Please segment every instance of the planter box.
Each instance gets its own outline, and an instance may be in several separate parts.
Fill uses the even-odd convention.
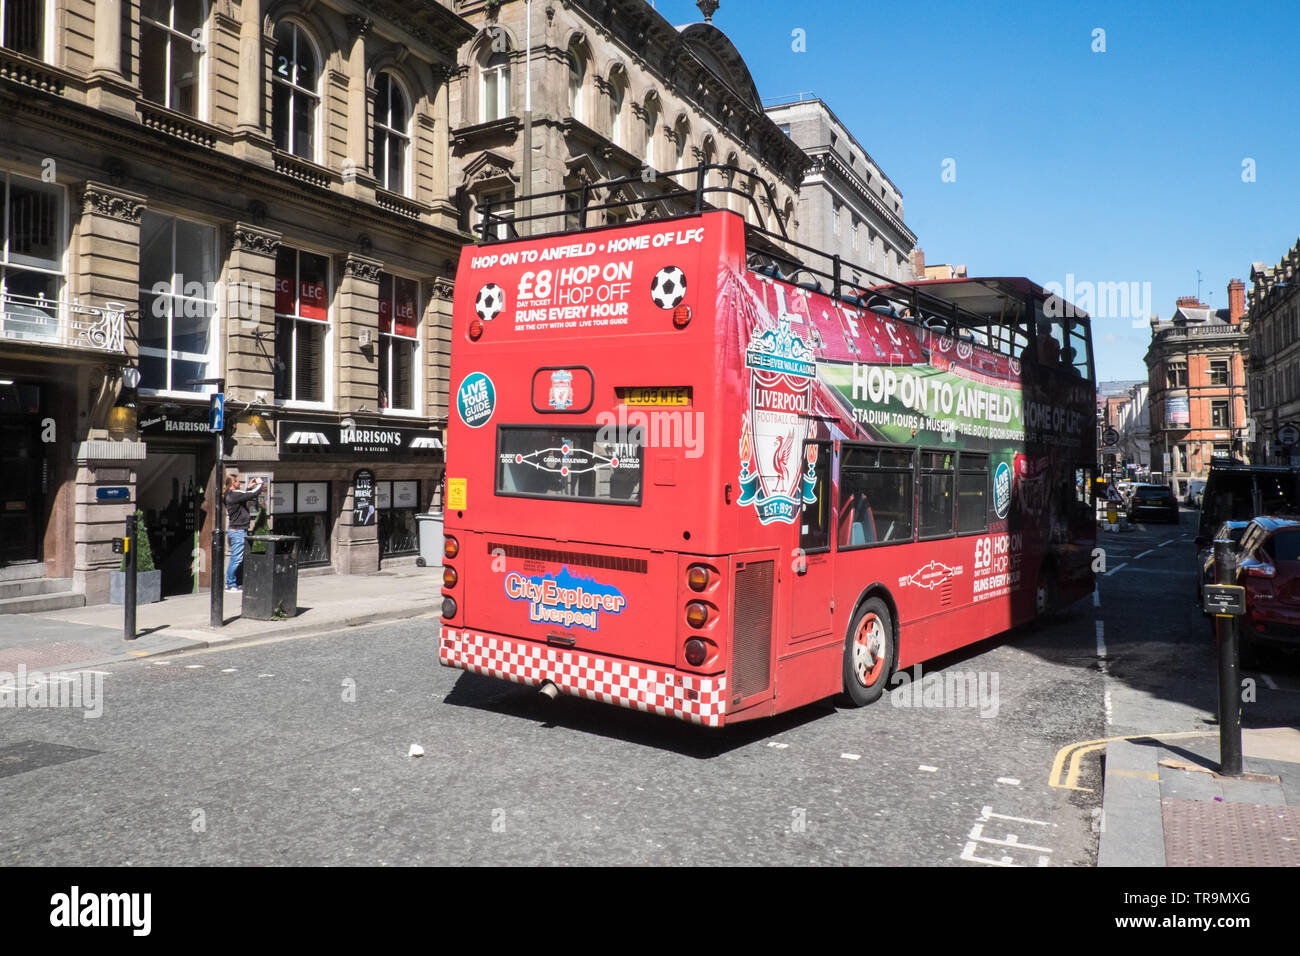
[[[136,573],[136,605],[161,602],[162,570],[156,570]],[[126,590],[126,573],[121,571],[112,571],[110,581],[110,603],[118,605],[124,605]]]

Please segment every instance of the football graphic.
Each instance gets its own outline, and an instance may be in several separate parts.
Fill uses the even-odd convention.
[[[656,305],[661,309],[670,310],[681,304],[684,299],[686,291],[686,278],[682,270],[675,266],[669,266],[658,271],[654,276],[651,287],[651,296]]]
[[[491,321],[499,315],[505,306],[505,291],[495,283],[488,283],[481,288],[476,296],[475,311],[479,318],[484,321]]]

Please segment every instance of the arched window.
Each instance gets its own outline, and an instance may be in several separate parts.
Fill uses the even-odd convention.
[[[383,188],[399,193],[407,192],[407,160],[409,145],[410,110],[407,98],[398,82],[388,72],[381,72],[376,79],[376,93],[373,131],[374,173]]]
[[[480,121],[485,122],[504,118],[509,115],[510,105],[510,53],[506,51],[497,51],[489,57],[481,69],[480,98]]]
[[[615,145],[626,147],[626,136],[623,117],[626,94],[626,78],[620,69],[611,72],[609,80],[609,104],[610,136]]]
[[[682,115],[674,126],[675,138],[675,169],[682,169],[686,164],[686,150],[690,135],[690,127],[686,117]]]
[[[568,99],[569,115],[578,120],[582,119],[582,110],[584,106],[583,88],[585,81],[586,63],[576,44],[570,46],[567,55],[568,79]]]
[[[318,89],[320,64],[314,45],[305,31],[292,21],[284,21],[277,25],[274,36],[276,43],[273,61],[272,135],[277,148],[310,160],[315,160],[317,114],[320,100]]]
[[[197,117],[200,109],[201,50],[205,49],[203,34],[207,11],[204,0],[142,0],[140,19],[140,81],[143,98],[168,108]],[[8,19],[9,5],[5,1],[5,14]]]
[[[644,148],[643,159],[645,164],[652,168],[656,168],[655,157],[655,141],[660,115],[657,100],[652,97],[645,100]]]

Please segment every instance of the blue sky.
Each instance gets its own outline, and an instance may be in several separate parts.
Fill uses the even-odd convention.
[[[973,275],[1025,275],[1038,282],[1150,283],[1150,310],[1168,319],[1179,295],[1196,294],[1199,268],[1202,300],[1226,308],[1229,278],[1248,280],[1252,260],[1274,264],[1300,237],[1300,79],[1296,69],[1296,7],[1288,2],[1257,2],[1234,7],[1205,3],[929,3],[834,0],[796,5],[775,0],[723,0],[714,20],[745,57],[764,100],[812,91],[825,100],[903,192],[905,216],[931,263],[965,263]],[[1148,332],[1129,315],[1094,319],[1099,379],[1144,378]],[[702,19],[693,0],[656,0],[659,12],[676,25]],[[794,30],[805,30],[807,53],[792,51]],[[954,159],[955,182],[941,181],[944,159]],[[1096,28],[1104,29],[1105,52],[1092,52]],[[1242,182],[1245,159],[1253,159],[1255,182]]]

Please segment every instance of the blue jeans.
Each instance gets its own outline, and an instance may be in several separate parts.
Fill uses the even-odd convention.
[[[246,530],[238,530],[232,529],[227,531],[229,556],[226,574],[226,588],[236,587],[236,572],[242,563],[245,547]]]

